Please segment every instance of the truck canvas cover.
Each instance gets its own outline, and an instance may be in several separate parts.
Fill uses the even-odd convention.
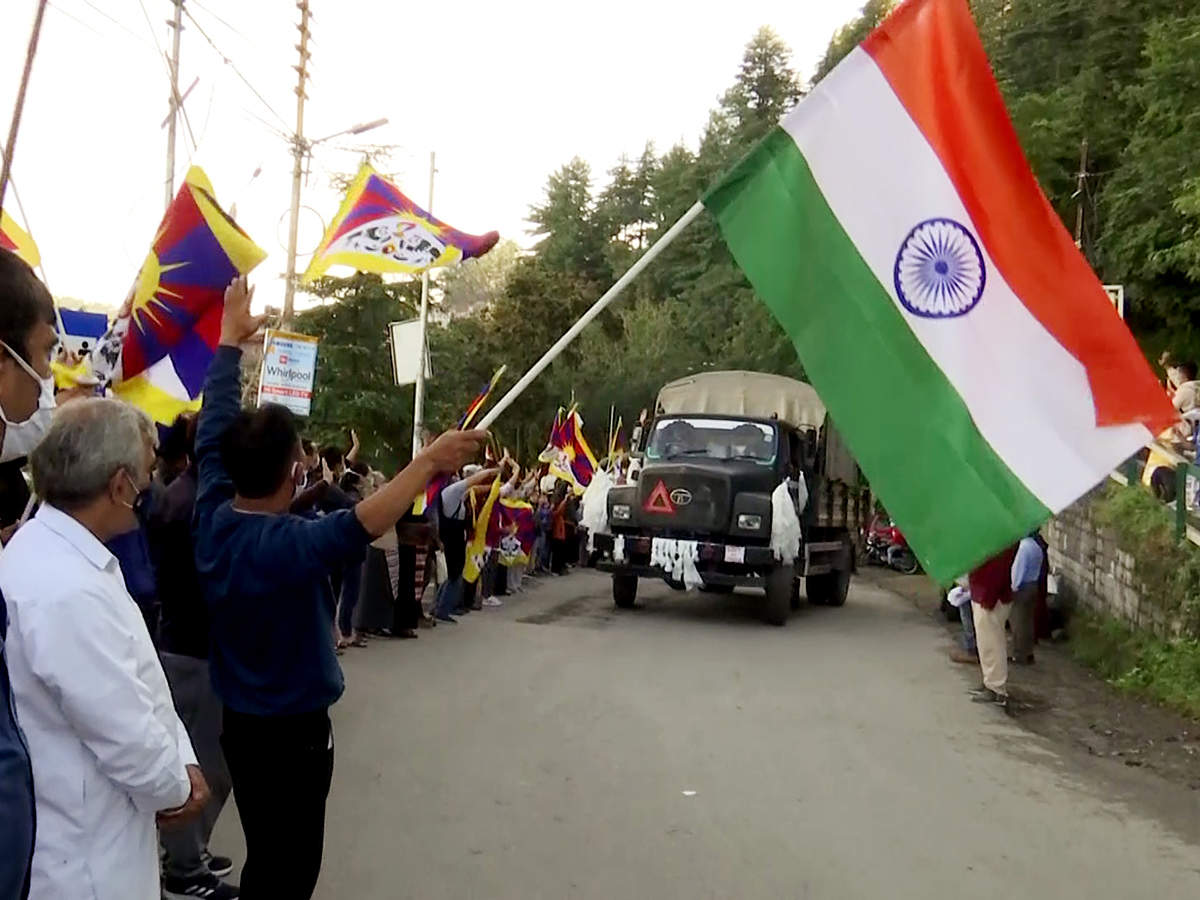
[[[825,422],[827,408],[811,386],[784,376],[746,371],[723,371],[697,374],[673,381],[662,388],[657,399],[656,410],[658,414],[708,414],[763,419],[775,418],[796,428],[821,428]]]

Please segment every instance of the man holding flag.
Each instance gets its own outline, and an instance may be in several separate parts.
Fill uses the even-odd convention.
[[[369,542],[393,528],[434,475],[455,470],[478,451],[486,432],[453,430],[434,441],[388,484],[350,509],[338,511],[314,521],[287,514],[294,494],[304,477],[304,456],[293,415],[285,408],[268,404],[254,411],[240,410],[240,346],[254,337],[263,320],[250,314],[251,292],[242,276],[226,289],[217,349],[204,384],[204,402],[197,427],[196,450],[199,478],[195,520],[196,562],[211,614],[213,684],[224,705],[223,744],[248,850],[241,880],[242,898],[310,898],[318,877],[323,847],[325,804],[332,774],[334,739],[327,710],[344,689],[331,635],[334,605],[328,577],[330,570],[361,554]]]

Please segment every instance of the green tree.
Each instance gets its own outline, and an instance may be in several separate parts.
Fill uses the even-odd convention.
[[[358,273],[348,278],[321,278],[308,291],[327,302],[299,314],[294,323],[297,331],[319,337],[317,373],[311,415],[305,427],[306,435],[324,445],[349,446],[349,430],[356,427],[362,439],[363,460],[386,471],[409,459],[411,448],[412,390],[395,387],[387,338],[387,323],[416,316],[420,292],[419,281],[386,282],[378,275]]]
[[[1119,274],[1144,301],[1144,308],[1175,330],[1200,330],[1200,145],[1195,136],[1200,133],[1200,13],[1163,19],[1148,27],[1144,65],[1137,84],[1128,89],[1127,100],[1139,114],[1117,169],[1100,200],[1108,225],[1101,238],[1101,250],[1107,271]]]
[[[813,78],[814,84],[826,75],[847,55],[856,47],[880,24],[895,5],[895,0],[867,0],[858,16],[839,28],[831,38],[824,55],[818,65]]]

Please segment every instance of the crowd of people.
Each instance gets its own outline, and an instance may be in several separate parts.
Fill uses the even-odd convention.
[[[338,655],[366,644],[368,635],[415,639],[419,630],[501,602],[531,577],[562,573],[579,558],[578,498],[564,483],[526,475],[507,457],[491,468],[476,466],[487,436],[480,430],[453,430],[432,440],[393,478],[365,466],[353,431],[348,450],[304,440],[293,415],[280,406],[241,409],[240,350],[262,324],[249,310],[253,292],[241,278],[226,290],[219,345],[208,371],[200,413],[181,416],[162,434],[141,410],[114,399],[56,396],[49,366],[57,339],[52,298],[26,264],[0,250],[0,523],[0,585],[5,615],[0,616],[0,822],[0,899],[21,898],[297,898],[311,897],[319,872],[335,742],[328,711],[344,690]],[[532,506],[533,546],[490,550],[475,581],[465,572],[473,518],[498,476],[504,480],[500,495]],[[234,863],[208,849],[213,826],[232,792],[247,845],[239,888],[227,881]],[[32,491],[19,472],[27,464]],[[430,482],[442,487],[426,499]]]

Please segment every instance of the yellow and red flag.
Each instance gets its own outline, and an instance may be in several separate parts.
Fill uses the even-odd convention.
[[[17,225],[15,221],[5,212],[0,209],[0,248],[11,251],[30,266],[35,267],[40,264],[40,253],[35,243],[30,235]]]

